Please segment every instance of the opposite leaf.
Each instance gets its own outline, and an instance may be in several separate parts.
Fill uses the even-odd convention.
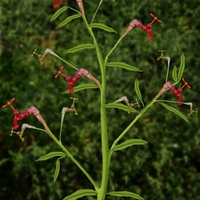
[[[123,62],[110,62],[106,64],[108,65],[106,66],[111,67],[117,67],[132,71],[143,72],[141,70],[136,67],[130,65]]]
[[[53,182],[55,183],[59,174],[60,168],[60,161],[58,158],[56,161],[56,166],[54,174]]]
[[[67,18],[56,27],[56,29],[57,29],[61,27],[66,25],[67,24],[71,21],[77,18],[81,17],[81,14],[76,14],[74,15],[73,15]]]
[[[130,147],[134,145],[144,145],[148,143],[144,140],[140,139],[130,139],[128,140],[127,140],[124,142],[118,145],[117,145],[112,149],[110,150],[114,151],[123,150],[127,148],[128,147]]]
[[[92,44],[81,44],[76,46],[72,48],[71,48],[64,52],[67,53],[74,53],[78,51],[80,51],[86,49],[91,49],[96,47]]]
[[[96,196],[97,194],[97,192],[91,189],[80,189],[82,190],[78,190],[70,195],[65,197],[63,200],[75,200],[85,196]]]
[[[67,155],[63,152],[51,152],[47,154],[43,156],[42,156],[35,161],[42,161],[50,159],[54,157],[58,157],[56,156],[63,157]]]
[[[74,87],[74,92],[76,92],[87,89],[94,89],[99,87],[95,84],[80,84],[82,85],[77,85],[79,86]],[[71,91],[67,90],[66,91],[61,94],[69,94],[70,92]]]
[[[53,15],[50,20],[50,22],[54,21],[61,13],[67,10],[68,6],[65,6],[61,8],[56,11]]]
[[[179,116],[188,123],[191,123],[189,121],[181,112],[174,108],[164,103],[159,102],[162,106],[174,113],[178,115]]]
[[[112,28],[107,26],[107,25],[100,23],[93,23],[89,25],[89,27],[94,28],[98,28],[108,32],[117,32]]]
[[[135,86],[134,84],[135,88],[135,91],[138,98],[141,102],[144,108],[144,104],[142,100],[142,97],[139,86],[139,82],[136,78],[135,82]]]
[[[134,193],[127,191],[112,191],[114,192],[110,192],[106,194],[118,197],[129,197],[134,198],[139,200],[143,200],[144,199],[140,196]]]

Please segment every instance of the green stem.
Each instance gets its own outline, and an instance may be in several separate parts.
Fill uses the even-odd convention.
[[[94,14],[90,23],[92,23],[94,20],[99,9],[103,1],[104,0],[100,0],[99,4]]]
[[[78,68],[77,68],[73,65],[65,60],[59,56],[57,56],[59,55],[55,56],[65,63],[76,70],[78,70]]]
[[[111,50],[110,51],[105,58],[105,64],[106,64],[109,57],[118,45],[120,43],[124,36],[122,35],[118,40]]]
[[[167,82],[169,74],[169,70],[170,66],[168,64],[166,76],[166,81],[164,82]]]
[[[84,21],[91,36],[93,40],[93,43],[96,48],[96,52],[98,61],[100,68],[102,80],[101,81],[102,87],[100,91],[101,106],[100,110],[101,118],[101,135],[102,155],[102,173],[101,186],[98,193],[98,200],[104,200],[106,195],[107,189],[109,172],[110,162],[110,158],[108,142],[107,123],[106,109],[105,106],[106,102],[105,98],[106,90],[106,68],[104,64],[104,60],[103,58],[96,39],[94,34],[92,30],[89,26],[85,18],[83,18]]]
[[[97,192],[98,192],[99,188],[95,181],[94,181],[90,175],[82,166],[71,154],[63,145],[62,142],[57,139],[51,131],[49,132],[48,132],[43,129],[36,128],[39,130],[41,130],[47,133],[52,139],[66,154],[78,167],[85,175],[90,181],[94,187]]]
[[[61,142],[62,133],[63,123],[61,120],[60,128],[59,137],[59,141]]]
[[[111,147],[110,152],[112,152],[112,150],[117,144],[120,140],[131,128],[144,113],[153,105],[156,101],[154,98],[150,103],[145,106],[147,107],[144,107],[141,111],[134,119],[127,127],[117,138],[113,143]]]

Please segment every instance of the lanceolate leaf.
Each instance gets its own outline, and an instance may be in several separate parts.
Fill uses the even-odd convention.
[[[55,183],[59,174],[60,168],[60,161],[58,158],[56,161],[56,166],[54,174],[53,182]]]
[[[172,72],[172,77],[175,82],[178,81],[177,71],[177,67],[175,65]]]
[[[99,87],[95,84],[80,84],[82,85],[77,85],[79,86],[74,87],[74,92],[76,92],[87,89],[94,89]],[[63,94],[69,94],[70,93],[69,90],[67,90],[62,93]]]
[[[82,197],[87,196],[96,196],[97,194],[97,192],[91,189],[80,189],[82,190],[78,190],[70,195],[65,197],[63,200],[75,200]]]
[[[118,197],[129,197],[134,198],[139,200],[143,200],[144,199],[140,196],[134,193],[127,191],[112,191],[114,192],[110,192],[106,194]]]
[[[181,113],[181,112],[174,108],[164,103],[159,102],[162,106],[174,113],[178,115],[184,120],[189,123],[190,123],[189,120],[185,117],[186,116]]]
[[[89,27],[94,28],[98,28],[108,32],[117,32],[112,28],[107,26],[107,25],[100,23],[93,23],[89,25]]]
[[[128,106],[125,105],[120,103],[109,103],[104,106],[107,108],[115,108],[123,110],[128,112],[129,110]],[[139,113],[139,111],[135,110],[137,109],[131,108],[130,112]]]
[[[76,53],[74,52],[80,51],[86,49],[91,49],[96,47],[92,44],[81,44],[79,45],[69,49],[66,51],[64,52],[67,53]]]
[[[71,21],[77,18],[81,17],[81,14],[77,14],[73,15],[69,17],[68,17],[62,22],[56,27],[59,28],[66,25],[67,24]]]
[[[144,104],[142,100],[142,97],[139,86],[139,82],[136,78],[135,83],[135,91],[138,98],[141,102],[144,108]]]
[[[144,145],[148,143],[144,140],[140,139],[130,139],[128,140],[127,140],[124,142],[118,145],[117,145],[112,149],[110,150],[115,151],[122,150],[128,148],[126,147],[130,147],[134,145]]]
[[[180,67],[178,73],[178,81],[180,81],[184,72],[185,66],[185,57],[183,53],[181,55],[180,63]]]
[[[47,154],[43,156],[42,156],[35,161],[42,161],[50,159],[54,157],[58,157],[56,156],[63,157],[67,155],[63,152],[51,152]]]
[[[143,72],[141,70],[136,67],[130,65],[123,62],[110,62],[106,64],[108,65],[106,66],[111,67],[117,67],[132,71]]]
[[[60,14],[67,10],[68,6],[65,6],[61,8],[56,11],[52,17],[51,16],[50,22],[54,21]]]

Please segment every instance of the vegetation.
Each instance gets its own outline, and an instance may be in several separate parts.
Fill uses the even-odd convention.
[[[2,29],[0,79],[1,86],[0,97],[1,106],[10,99],[15,96],[14,108],[24,111],[28,106],[33,105],[38,108],[48,124],[52,132],[59,138],[61,110],[64,106],[70,106],[72,102],[69,94],[60,94],[67,90],[67,84],[61,78],[53,79],[56,73],[64,63],[55,57],[49,55],[45,57],[42,67],[37,59],[30,56],[35,48],[39,53],[49,48],[73,65],[87,69],[98,79],[102,79],[94,50],[81,51],[76,54],[65,54],[65,51],[79,44],[93,42],[81,18],[74,20],[61,29],[55,29],[57,25],[74,12],[69,9],[51,24],[49,21],[54,13],[53,2],[31,0],[26,2],[18,2],[3,0],[2,5]],[[198,97],[199,91],[198,85],[199,79],[198,73],[199,15],[198,1],[194,2],[187,1],[174,3],[170,0],[166,2],[142,1],[137,0],[133,2],[104,0],[95,20],[113,28],[117,33],[107,33],[101,30],[94,30],[101,51],[104,58],[125,30],[132,19],[138,19],[145,24],[151,20],[149,15],[150,11],[161,19],[162,23],[153,26],[153,41],[149,40],[146,33],[136,28],[125,37],[110,56],[109,61],[130,63],[144,72],[134,73],[118,68],[107,68],[107,75],[106,102],[112,102],[125,94],[133,103],[137,95],[134,89],[134,83],[137,78],[145,106],[155,97],[165,82],[167,69],[167,64],[164,60],[156,61],[160,54],[159,49],[166,49],[165,54],[171,57],[169,81],[173,82],[172,75],[172,68],[180,65],[180,57],[183,51],[186,59],[183,77],[188,81],[191,89],[184,89],[183,96],[184,101],[192,101],[195,108],[199,107]],[[123,142],[133,137],[148,141],[148,145],[142,146],[134,146],[123,151],[118,151],[112,155],[112,159],[109,176],[108,191],[131,191],[141,196],[145,199],[166,199],[173,200],[198,199],[200,186],[199,181],[199,133],[198,115],[193,114],[188,117],[190,124],[186,123],[178,116],[157,104],[151,107],[129,131],[124,137]],[[1,199],[61,199],[77,190],[84,188],[92,188],[91,184],[81,171],[68,159],[61,159],[60,171],[57,181],[53,183],[56,159],[52,159],[42,162],[33,162],[39,157],[53,151],[60,150],[46,134],[31,129],[25,130],[25,141],[21,142],[16,136],[9,137],[13,118],[8,108],[1,111],[0,120],[1,127],[0,154]],[[79,114],[77,118],[72,112],[66,114],[63,126],[62,142],[73,155],[99,184],[101,180],[101,141],[99,114],[100,102],[98,89],[92,90],[83,90],[72,95],[79,99],[75,104]],[[108,120],[109,146],[130,123],[135,115],[116,109],[107,109]],[[91,19],[99,1],[86,1],[83,2],[87,19]],[[30,116],[22,121],[41,128],[41,124],[34,118]],[[184,105],[171,104],[186,116],[189,111],[189,107]],[[170,91],[162,95],[161,99],[177,101],[177,99]],[[78,9],[75,1],[68,1],[66,5]],[[67,74],[74,74],[74,69],[67,68]],[[83,79],[83,83],[89,83],[88,79]],[[105,199],[114,199],[111,195]],[[182,86],[180,82],[177,86]]]

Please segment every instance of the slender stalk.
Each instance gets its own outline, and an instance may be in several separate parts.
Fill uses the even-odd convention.
[[[166,75],[166,81],[164,82],[167,82],[169,74],[169,70],[170,66],[168,64]]]
[[[62,133],[63,123],[61,119],[60,129],[59,136],[59,140],[61,143]]]
[[[71,154],[63,145],[62,142],[57,139],[52,132],[47,132],[45,131],[53,140],[66,154],[78,167],[85,175],[90,181],[94,187],[97,192],[99,189],[98,185],[96,183],[92,178],[90,175],[82,166]],[[44,131],[43,128],[42,130]]]
[[[99,4],[94,14],[90,23],[92,23],[94,20],[99,9],[103,1],[104,0],[100,0]]]
[[[78,68],[77,68],[73,65],[65,60],[59,56],[57,56],[59,55],[55,56],[65,63],[76,70],[78,70]]]
[[[105,64],[106,64],[109,57],[118,45],[120,43],[124,36],[122,35],[118,40],[111,50],[110,51],[105,58]]]
[[[112,153],[112,150],[117,144],[120,140],[131,128],[144,113],[153,105],[156,101],[154,98],[150,103],[145,106],[147,107],[144,107],[141,111],[134,119],[127,127],[117,138],[113,143],[110,150]]]

